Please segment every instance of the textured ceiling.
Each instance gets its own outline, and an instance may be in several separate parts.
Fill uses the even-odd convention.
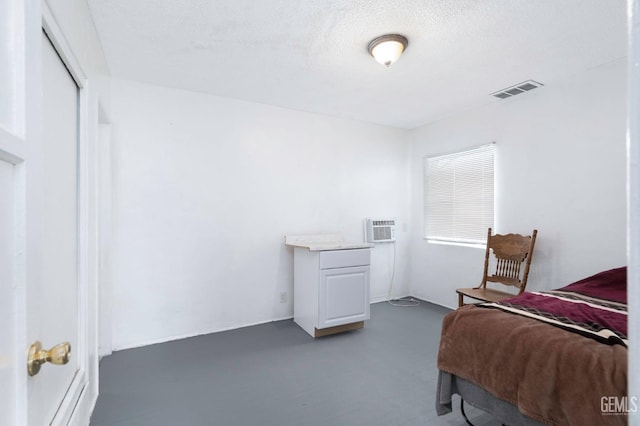
[[[403,128],[413,128],[469,108],[500,101],[487,95],[530,78],[548,85],[540,90],[549,90],[554,81],[626,56],[626,0],[212,0],[87,0],[113,77],[213,94],[221,96]],[[400,60],[387,69],[373,60],[366,50],[369,40],[386,33],[401,33],[409,39],[409,46]]]

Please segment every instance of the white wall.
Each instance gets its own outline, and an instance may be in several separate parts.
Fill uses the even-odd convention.
[[[496,167],[496,231],[529,234],[535,227],[539,232],[527,289],[547,289],[559,287],[602,270],[625,265],[626,204],[625,189],[626,61],[618,61],[560,81],[550,81],[543,87],[507,100],[493,102],[482,108],[464,113],[411,131],[412,151],[412,173],[411,290],[414,295],[450,307],[458,306],[455,288],[478,285],[482,274],[484,250],[465,247],[429,244],[423,239],[422,180],[422,157],[492,142],[497,142]]]
[[[407,230],[409,206],[408,144],[405,131],[189,92],[117,80],[112,83],[113,117],[113,243],[112,247],[113,311],[113,346],[117,349],[259,323],[292,316],[293,284],[292,250],[283,245],[284,234],[337,232],[354,241],[363,240],[363,220],[367,217],[396,217],[400,222],[395,294],[408,294]],[[392,269],[389,265],[392,245],[374,247],[372,273],[372,299],[386,298]],[[288,293],[288,304],[279,304],[280,292]]]

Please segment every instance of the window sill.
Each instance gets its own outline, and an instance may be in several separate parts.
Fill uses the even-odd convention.
[[[455,246],[475,248],[486,250],[486,243],[473,243],[467,242],[451,241],[437,240],[426,238],[424,238],[428,244],[440,245]]]

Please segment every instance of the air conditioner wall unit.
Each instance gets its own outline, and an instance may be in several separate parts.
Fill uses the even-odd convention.
[[[395,219],[366,219],[366,234],[367,242],[373,243],[384,242],[392,242],[396,240],[395,231],[396,223]]]

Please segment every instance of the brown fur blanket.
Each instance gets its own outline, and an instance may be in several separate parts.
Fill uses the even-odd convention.
[[[444,317],[438,360],[439,369],[468,380],[484,388],[497,397],[513,404],[524,414],[540,422],[551,425],[627,425],[628,416],[608,412],[610,397],[620,398],[627,395],[627,347],[617,344],[609,345],[534,319],[497,310],[467,305]]]

